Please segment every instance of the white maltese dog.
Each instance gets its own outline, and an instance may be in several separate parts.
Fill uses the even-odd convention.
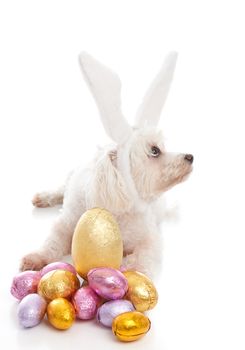
[[[163,193],[175,185],[184,181],[192,170],[193,156],[189,154],[177,154],[167,152],[164,147],[162,135],[156,128],[164,104],[170,87],[176,63],[177,54],[173,52],[167,56],[159,73],[153,81],[143,100],[138,111],[134,127],[130,126],[122,114],[120,93],[121,85],[119,77],[113,72],[86,53],[80,54],[80,62],[85,79],[97,104],[105,131],[114,143],[98,151],[92,163],[86,168],[79,168],[72,172],[63,188],[50,192],[37,193],[33,199],[33,204],[38,207],[46,207],[64,203],[61,213],[54,225],[50,234],[40,249],[24,257],[21,262],[21,270],[33,269],[38,270],[48,263],[58,260],[71,252],[71,243],[74,229],[81,215],[88,209],[95,207],[102,207],[107,209],[115,216],[121,231],[124,247],[124,254],[123,267],[127,269],[134,269],[152,276],[156,271],[160,261],[162,252],[160,231],[158,226],[164,216],[164,210],[159,199]]]

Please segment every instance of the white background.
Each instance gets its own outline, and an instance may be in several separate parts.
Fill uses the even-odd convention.
[[[121,349],[208,350],[245,349],[245,279],[244,176],[244,120],[245,56],[244,39],[245,27],[243,1],[208,0],[134,1],[67,1],[1,0],[0,5],[0,139],[1,212],[0,229],[1,243],[0,338],[6,349]],[[45,323],[30,330],[20,329],[16,318],[17,304],[9,292],[11,280],[18,270],[19,260],[22,255],[38,247],[48,233],[53,220],[59,214],[57,209],[33,210],[30,200],[36,191],[51,188],[61,183],[72,168],[92,157],[97,145],[107,141],[94,103],[80,73],[77,57],[81,50],[87,51],[119,73],[123,86],[123,110],[131,122],[137,107],[149,83],[160,67],[165,54],[173,48],[180,53],[174,81],[161,121],[168,150],[193,153],[195,157],[193,174],[186,183],[178,186],[167,195],[171,203],[179,203],[179,219],[163,225],[164,247],[164,261],[162,273],[157,283],[160,298],[158,306],[148,314],[152,322],[152,328],[146,337],[136,343],[126,344],[117,342],[109,330],[97,326],[92,322],[78,322],[67,332],[56,331]]]

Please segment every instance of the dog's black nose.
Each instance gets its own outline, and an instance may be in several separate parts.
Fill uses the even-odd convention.
[[[184,159],[190,162],[191,163],[193,163],[194,157],[192,154],[186,154],[184,157]]]

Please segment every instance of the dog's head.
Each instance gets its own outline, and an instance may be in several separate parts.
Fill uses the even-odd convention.
[[[130,156],[131,172],[137,189],[143,199],[148,201],[154,199],[175,185],[184,181],[188,176],[192,170],[193,157],[191,154],[173,153],[166,151],[163,140],[162,133],[153,129],[140,129],[135,132],[130,151]]]
[[[104,172],[105,182],[108,186],[116,186],[115,191],[120,194],[120,198],[124,198],[126,202],[130,196],[137,202],[142,201],[148,202],[155,199],[161,194],[177,184],[185,180],[192,170],[193,157],[191,154],[173,153],[167,152],[164,146],[162,134],[157,130],[157,126],[163,106],[166,100],[171,83],[176,63],[177,54],[173,52],[168,55],[165,60],[161,70],[154,80],[146,94],[136,116],[135,126],[131,127],[124,117],[121,111],[121,98],[120,94],[121,86],[120,80],[116,74],[103,65],[86,53],[80,54],[80,61],[83,73],[85,78],[98,106],[103,124],[107,133],[116,144],[115,148],[105,154],[106,162],[104,162],[105,168],[101,165],[101,154],[99,157],[100,166],[96,167],[100,170],[100,180],[102,177],[102,172]],[[108,202],[108,194],[105,189],[106,187],[104,183],[104,194]],[[109,190],[110,194],[114,190],[110,188]]]

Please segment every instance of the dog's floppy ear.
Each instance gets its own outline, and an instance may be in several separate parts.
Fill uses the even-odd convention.
[[[162,67],[160,71],[153,81],[145,95],[143,100],[137,112],[135,125],[136,127],[151,126],[156,126],[160,118],[160,115],[168,94],[172,80],[176,64],[177,58],[177,52],[170,52],[166,57]]]
[[[123,211],[127,211],[131,207],[131,203],[126,186],[124,180],[121,175],[116,166],[117,160],[117,150],[101,150],[97,157],[94,161],[94,169],[92,174],[89,180],[89,185],[86,194],[87,207],[103,207],[107,209],[116,213],[119,213]]]
[[[111,139],[118,143],[122,143],[128,138],[132,131],[132,129],[124,117],[121,111],[121,83],[119,77],[112,71],[85,52],[82,52],[79,57],[80,64],[86,81],[95,100],[101,115],[102,122],[106,132]]]

